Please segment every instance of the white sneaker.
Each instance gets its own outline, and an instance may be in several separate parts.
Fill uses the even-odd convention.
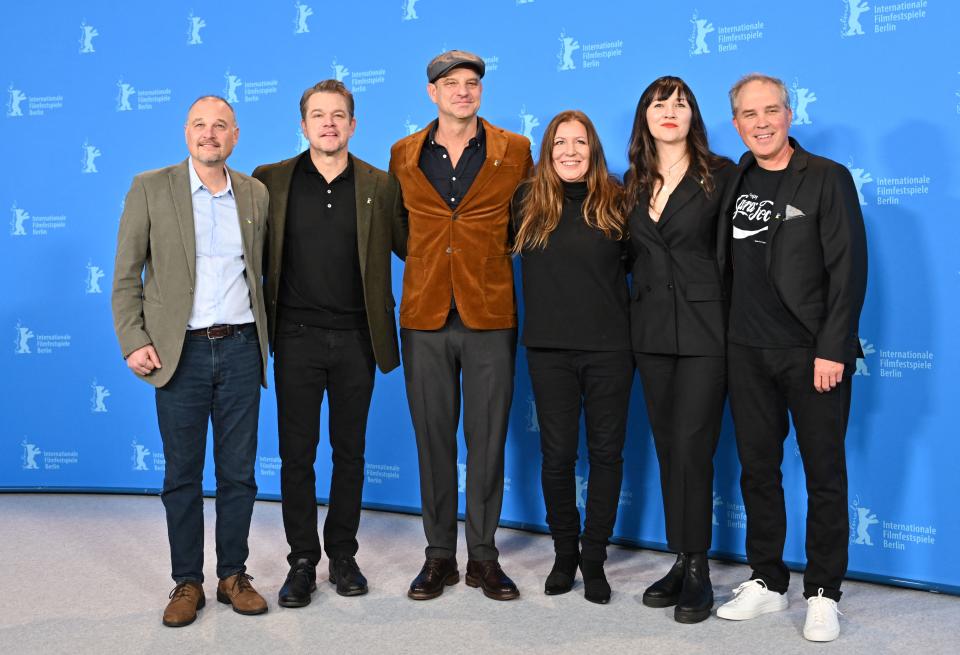
[[[746,620],[755,618],[763,614],[784,610],[788,607],[788,600],[785,594],[770,591],[762,580],[755,579],[743,583],[733,590],[734,597],[717,610],[717,617],[732,620]]]
[[[803,636],[809,641],[820,642],[834,641],[839,636],[840,630],[838,616],[842,614],[838,609],[836,601],[823,596],[823,588],[819,588],[817,596],[811,597],[807,600],[808,606],[803,632]]]

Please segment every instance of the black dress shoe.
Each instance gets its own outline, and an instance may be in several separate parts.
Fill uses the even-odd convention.
[[[709,617],[713,606],[714,599],[709,574],[709,567],[706,553],[688,553],[687,567],[683,580],[682,588],[674,614],[675,621],[687,624],[701,622]]]
[[[605,604],[609,603],[611,596],[611,589],[605,576],[603,561],[581,560],[580,565],[580,569],[583,577],[584,587],[584,598],[592,603]]]
[[[329,581],[336,585],[337,594],[343,596],[354,596],[363,595],[368,592],[367,580],[361,572],[353,556],[339,556],[331,559],[329,563]]]
[[[683,584],[685,570],[688,557],[687,553],[679,553],[673,566],[665,576],[652,584],[644,591],[642,599],[643,604],[649,607],[660,608],[672,606],[677,604]]]
[[[545,582],[544,593],[547,595],[559,595],[569,592],[572,588],[574,583],[576,572],[580,558],[579,554],[556,554],[554,565]]]
[[[468,560],[467,566],[466,581],[468,586],[481,588],[485,596],[492,599],[505,601],[519,598],[519,591],[513,581],[504,573],[497,560]]]
[[[440,596],[445,587],[458,583],[460,578],[455,557],[449,558],[427,558],[419,574],[412,582],[408,591],[408,597],[415,600],[428,600]]]
[[[291,567],[284,583],[279,592],[278,604],[283,607],[292,608],[303,607],[311,603],[311,593],[316,590],[316,576],[315,565],[309,560],[304,557],[295,561]]]

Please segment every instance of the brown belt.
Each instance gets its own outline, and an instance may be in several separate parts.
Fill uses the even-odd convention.
[[[218,339],[233,336],[242,329],[254,324],[249,323],[238,325],[215,325],[205,328],[185,331],[188,336],[204,336],[210,339]]]

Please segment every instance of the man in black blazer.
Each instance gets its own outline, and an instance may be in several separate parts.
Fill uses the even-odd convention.
[[[753,73],[739,80],[730,91],[733,123],[749,151],[743,156],[725,216],[733,274],[728,341],[728,385],[742,470],[741,485],[747,516],[746,551],[753,575],[717,613],[720,618],[742,620],[786,608],[789,572],[782,560],[786,523],[780,468],[789,427],[788,412],[792,417],[806,477],[808,500],[804,594],[808,604],[804,636],[811,641],[831,641],[839,635],[837,603],[847,564],[848,526],[847,482],[844,443],[851,396],[851,380],[856,358],[862,356],[857,328],[865,293],[867,270],[866,237],[857,194],[849,171],[840,164],[806,152],[788,133],[792,117],[786,88],[780,79]]]
[[[270,194],[265,292],[270,344],[273,351],[278,413],[283,521],[290,552],[287,558],[291,568],[278,596],[281,607],[302,607],[310,603],[322,550],[317,530],[315,463],[322,398],[326,391],[330,403],[329,430],[333,459],[328,511],[324,526],[324,546],[329,560],[329,579],[341,596],[365,595],[368,586],[355,560],[364,476],[365,429],[377,365],[385,373],[400,365],[391,278],[391,250],[403,259],[406,252],[407,227],[399,186],[392,176],[347,153],[356,124],[353,96],[340,81],[327,80],[305,90],[300,102],[302,130],[311,147],[298,157],[256,168],[253,175],[265,184]]]

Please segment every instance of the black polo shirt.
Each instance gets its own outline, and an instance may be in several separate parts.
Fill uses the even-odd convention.
[[[354,166],[351,158],[345,170],[329,183],[318,171],[308,152],[301,156],[294,169],[287,206],[283,253],[278,300],[278,313],[281,319],[329,329],[351,329],[365,327],[366,321],[363,288],[358,255]]]
[[[459,206],[482,167],[486,157],[486,144],[483,123],[477,118],[477,134],[471,139],[461,155],[455,168],[452,165],[447,149],[435,141],[438,122],[434,121],[420,154],[419,167],[452,211]]]

